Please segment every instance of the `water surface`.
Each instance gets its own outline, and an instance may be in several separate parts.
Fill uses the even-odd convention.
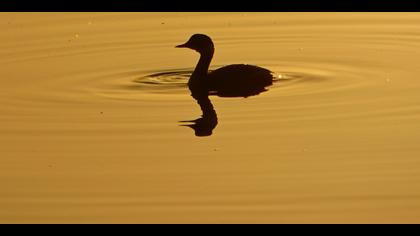
[[[0,13],[0,100],[0,222],[60,223],[64,222],[137,223],[420,223],[420,78],[420,15],[416,13]],[[211,69],[230,64],[243,63],[259,65],[275,72],[279,81],[262,94],[247,98],[210,98],[218,115],[218,123],[210,136],[196,137],[193,130],[179,125],[179,121],[200,118],[201,110],[188,91],[187,80],[198,59],[198,53],[173,47],[183,43],[194,33],[203,33],[212,37],[216,50]]]

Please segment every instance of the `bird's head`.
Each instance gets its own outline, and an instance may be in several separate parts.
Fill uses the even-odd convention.
[[[200,53],[201,54],[206,54],[211,53],[211,55],[214,51],[214,45],[210,37],[206,35],[202,34],[195,34],[190,37],[190,38],[186,43],[179,45],[175,46],[178,48],[189,48],[194,50]]]

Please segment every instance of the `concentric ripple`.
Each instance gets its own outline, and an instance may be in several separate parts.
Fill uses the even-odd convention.
[[[97,92],[104,94],[111,95],[113,93],[118,95],[118,99],[125,92],[127,96],[133,98],[131,93],[133,92],[144,95],[147,94],[174,95],[185,94],[189,94],[188,85],[188,81],[192,73],[194,68],[182,68],[178,69],[170,69],[146,73],[144,72],[138,72],[140,75],[133,75],[133,73],[120,73],[119,76],[114,74],[114,78],[107,80],[102,80],[102,85],[98,84]],[[298,86],[307,80],[308,82],[319,81],[327,79],[319,75],[297,72],[299,71],[281,71],[277,72],[273,72],[273,85],[267,87],[269,91],[288,86]],[[213,69],[218,68],[218,66],[214,66],[210,71]]]

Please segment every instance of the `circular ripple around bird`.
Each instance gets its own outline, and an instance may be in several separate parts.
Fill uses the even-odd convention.
[[[160,69],[148,71],[137,71],[125,72],[109,75],[104,78],[98,80],[102,85],[98,84],[96,92],[109,98],[126,99],[139,99],[149,95],[184,95],[189,94],[188,85],[188,81],[194,69],[195,68],[179,68],[177,69]],[[361,81],[356,74],[355,79],[351,81],[340,80],[336,75],[343,72],[351,75],[353,69],[349,68],[341,68],[344,71],[335,71],[341,69],[336,65],[313,64],[304,64],[300,65],[262,65],[273,72],[273,85],[267,87],[268,91],[264,93],[273,93],[282,96],[296,96],[317,93],[350,89],[361,85]],[[217,65],[210,69],[210,71],[221,66]]]
[[[144,75],[136,78],[132,81],[140,88],[156,90],[165,90],[169,92],[170,90],[183,88],[187,87],[188,80],[191,75],[193,71],[191,70],[182,69],[180,70],[174,70],[170,71],[158,72],[153,73]]]
[[[181,69],[177,70],[170,70],[158,72],[151,73],[136,78],[132,81],[135,83],[133,86],[137,86],[140,90],[140,88],[153,91],[157,90],[170,92],[173,90],[183,89],[187,87],[188,81],[190,77],[193,72],[193,69]],[[281,83],[282,83],[305,79],[305,75],[293,72],[288,72],[274,73],[273,71],[273,86],[269,87],[275,87]]]

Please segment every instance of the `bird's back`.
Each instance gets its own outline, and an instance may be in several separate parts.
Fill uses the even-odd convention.
[[[259,94],[260,93],[266,91],[265,87],[272,85],[273,81],[273,77],[272,72],[264,68],[252,65],[240,64],[236,64],[223,67],[210,72],[207,76],[206,81],[210,96],[211,95],[217,95],[223,97],[246,97]]]

